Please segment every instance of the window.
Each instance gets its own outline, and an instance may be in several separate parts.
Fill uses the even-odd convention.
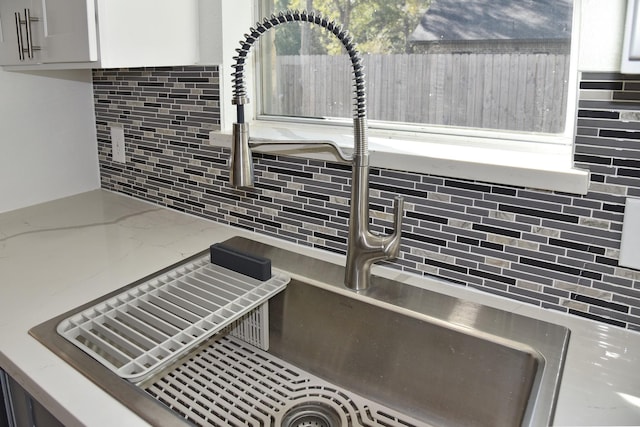
[[[259,0],[258,16],[268,16],[281,10],[298,9],[315,10],[345,26],[353,36],[363,57],[366,72],[370,165],[378,167],[586,195],[589,185],[589,171],[574,168],[572,152],[577,98],[577,37],[572,31],[582,8],[582,0],[401,0],[394,2],[383,0]],[[305,23],[291,23],[267,32],[260,39],[256,63],[255,114],[252,136],[270,139],[329,139],[346,148],[352,147],[353,139],[345,127],[351,125],[353,105],[351,65],[338,41],[321,27]],[[331,160],[332,156],[290,150],[288,154]]]
[[[482,129],[543,134],[562,134],[566,129],[572,18],[572,0],[409,0],[390,2],[383,0],[263,0],[263,15],[270,15],[274,11],[292,9],[316,10],[344,25],[353,36],[363,56],[367,79],[368,115],[370,127],[408,129],[425,126]],[[350,64],[337,40],[319,27],[307,24],[288,24],[273,30],[270,42],[261,41],[262,94],[259,109],[262,117],[349,118],[352,112]]]

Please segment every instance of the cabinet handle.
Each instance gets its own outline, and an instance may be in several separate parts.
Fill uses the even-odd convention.
[[[16,26],[18,43],[19,59],[21,61],[25,60],[25,52],[30,60],[34,58],[34,51],[38,51],[41,50],[40,46],[34,46],[33,41],[33,33],[31,25],[32,22],[38,22],[39,18],[31,16],[30,9],[26,8],[24,10],[24,20],[23,20],[20,12],[15,13]],[[25,29],[24,34],[22,28],[24,24]],[[26,37],[26,48],[25,45],[25,35]]]
[[[25,15],[25,23],[27,42],[27,53],[29,58],[32,59],[34,51],[39,51],[41,47],[33,45],[33,41],[31,23],[34,22],[38,22],[40,18],[35,18],[31,16],[30,9],[26,8],[24,11]]]
[[[24,60],[24,55],[23,40],[22,33],[21,29],[22,25],[21,17],[19,12],[15,12],[17,13],[14,13],[15,17],[17,34],[17,42],[18,46],[19,60],[22,61]]]

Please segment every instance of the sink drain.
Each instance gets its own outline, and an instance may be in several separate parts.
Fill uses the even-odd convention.
[[[289,409],[285,414],[282,420],[281,427],[341,427],[340,417],[334,409],[321,403],[309,402],[297,405]]]

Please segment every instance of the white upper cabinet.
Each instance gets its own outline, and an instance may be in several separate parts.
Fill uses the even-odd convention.
[[[199,25],[198,0],[0,0],[0,65],[23,69],[98,68],[190,65],[199,63]]]

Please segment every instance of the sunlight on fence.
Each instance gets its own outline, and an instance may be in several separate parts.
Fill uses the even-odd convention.
[[[569,54],[499,54],[447,53],[443,54],[398,55],[368,55],[364,57],[365,71],[367,75],[369,119],[376,120],[550,133],[562,132],[565,121]],[[315,56],[277,56],[271,85],[265,85],[266,92],[264,110],[265,114],[313,117],[351,117],[351,73],[350,62],[346,56],[319,55]]]

